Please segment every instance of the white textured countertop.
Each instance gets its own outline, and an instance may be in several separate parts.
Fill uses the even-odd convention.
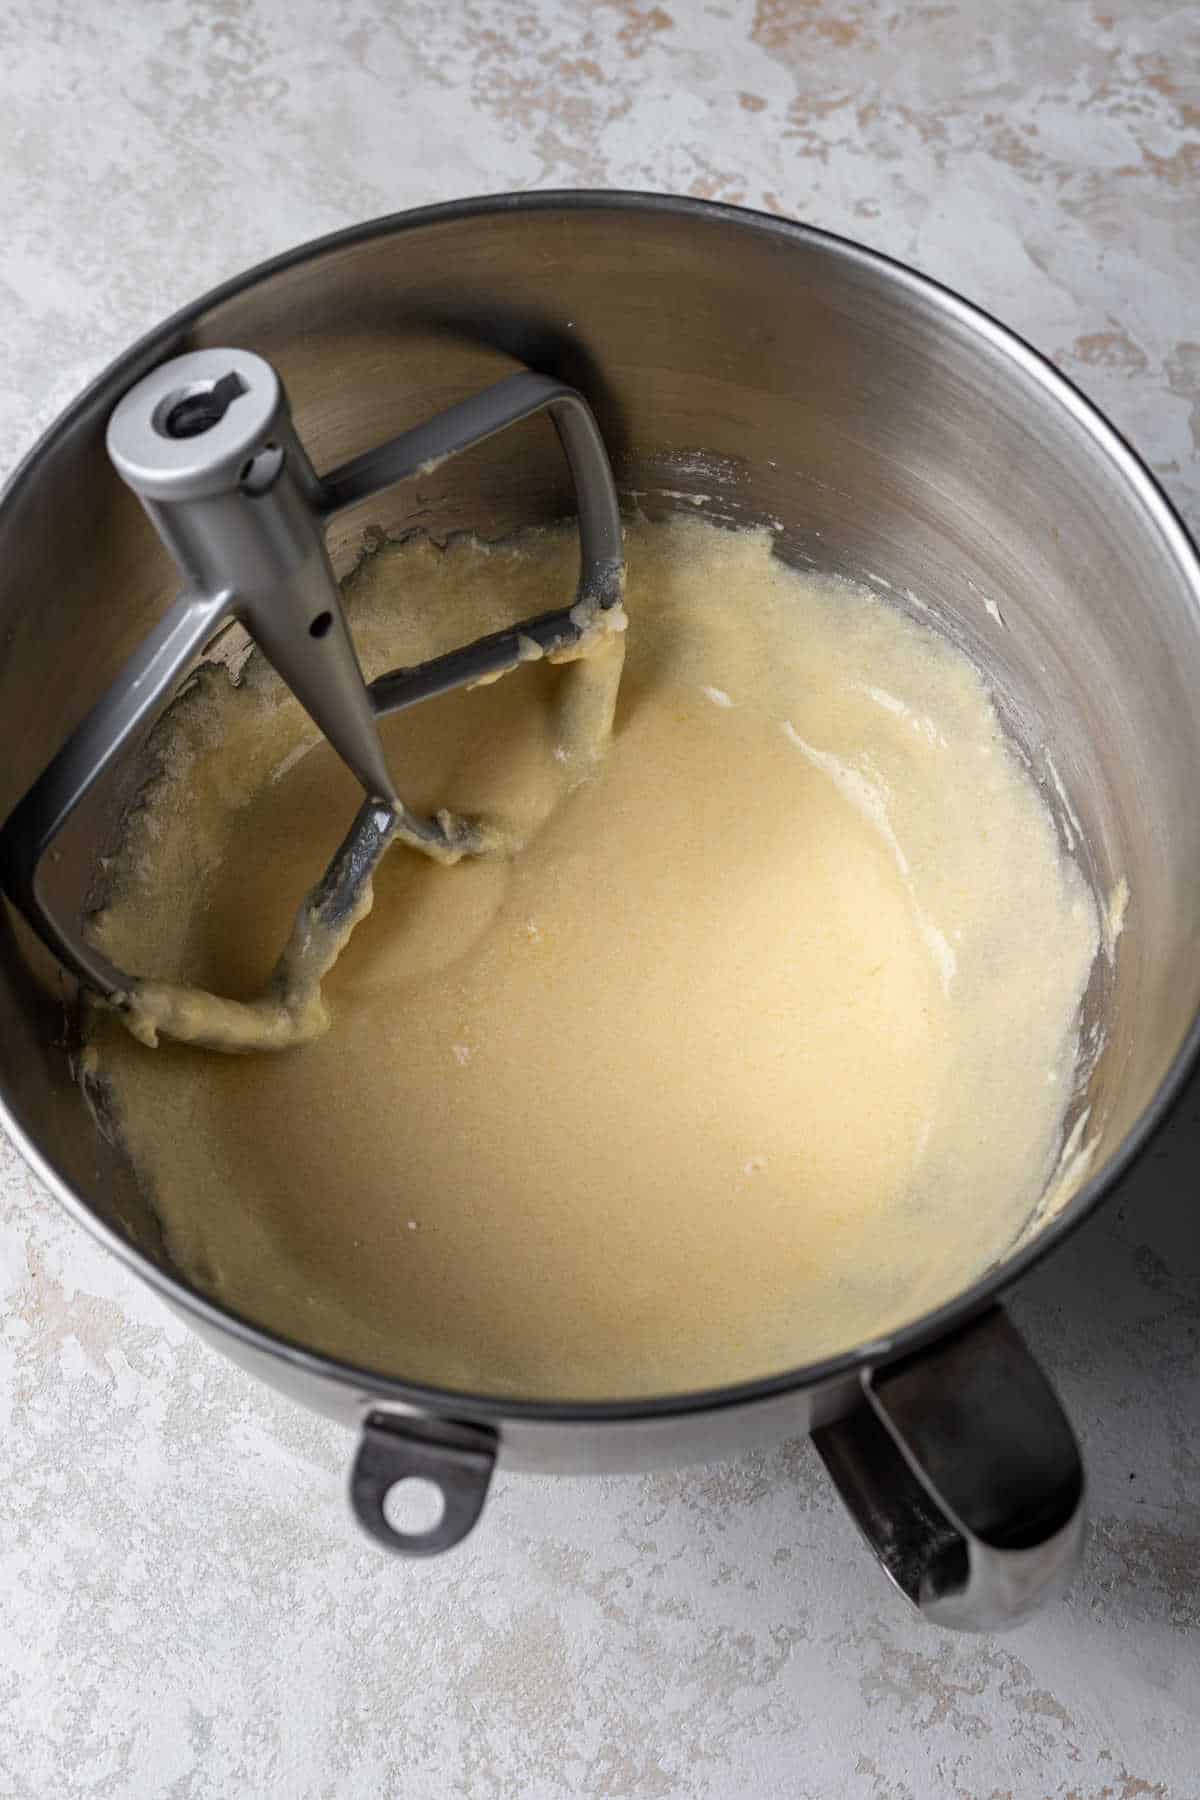
[[[476,1536],[443,1562],[402,1566],[358,1536],[343,1501],[350,1439],[257,1386],[205,1348],[61,1214],[5,1145],[0,1158],[0,1800],[89,1795],[184,1800],[621,1796],[734,1800],[1197,1800],[1200,1781],[1200,1089],[1194,1082],[1174,1121],[1109,1208],[1024,1286],[1013,1310],[1057,1382],[1086,1447],[1093,1524],[1084,1566],[1067,1600],[1006,1638],[955,1639],[912,1618],[871,1564],[804,1442],[705,1469],[612,1481],[501,1479]],[[1087,389],[1147,456],[1195,528],[1200,526],[1200,30],[1187,4],[872,4],[870,0],[664,0],[285,0],[0,1],[0,473],[115,351],[207,285],[314,234],[415,203],[510,187],[600,185],[670,189],[777,210],[859,237],[954,285],[1022,331]]]

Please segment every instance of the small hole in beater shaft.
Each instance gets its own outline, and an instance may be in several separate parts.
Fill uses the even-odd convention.
[[[333,617],[331,611],[324,611],[315,617],[312,621],[309,628],[311,636],[317,639],[323,638],[331,628],[333,621]]]
[[[197,388],[172,399],[162,425],[167,436],[174,439],[189,439],[206,433],[223,419],[231,404],[247,390],[245,384],[235,370],[214,382],[199,384]]]
[[[242,493],[252,499],[257,499],[270,492],[282,472],[284,461],[284,452],[278,444],[268,440],[258,452],[244,463],[239,474],[239,486]]]

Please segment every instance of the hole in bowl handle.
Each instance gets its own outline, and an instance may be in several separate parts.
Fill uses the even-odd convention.
[[[849,1510],[894,1584],[933,1622],[960,1630],[994,1630],[1018,1622],[1062,1589],[1077,1562],[1084,1535],[1084,1474],[1077,1442],[1052,1387],[1004,1312],[995,1307],[957,1332],[902,1360],[863,1373],[861,1402],[842,1418],[813,1432],[814,1443]]]
[[[365,1417],[350,1478],[350,1501],[360,1526],[389,1551],[413,1557],[437,1555],[458,1545],[476,1525],[484,1505],[498,1451],[498,1434],[483,1427],[375,1411]],[[437,1487],[442,1499],[442,1515],[429,1530],[404,1532],[390,1522],[384,1507],[390,1490],[398,1483],[415,1478]]]

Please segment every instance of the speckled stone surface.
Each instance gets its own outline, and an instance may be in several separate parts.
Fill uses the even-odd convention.
[[[804,1442],[707,1469],[601,1482],[502,1479],[476,1537],[440,1564],[402,1567],[356,1535],[343,1504],[349,1438],[262,1390],[206,1349],[61,1215],[6,1145],[0,1151],[0,1800],[86,1795],[185,1800],[621,1796],[731,1800],[1197,1800],[1200,1782],[1200,1090],[1194,1082],[1171,1127],[1102,1216],[1024,1286],[1014,1311],[1056,1378],[1087,1451],[1093,1525],[1084,1567],[1065,1601],[1007,1638],[953,1639],[911,1617],[872,1567]],[[340,0],[130,0],[126,5],[0,0],[0,471],[109,356],[178,303],[263,256],[358,218],[435,199],[511,187],[600,184],[672,189],[779,210],[864,239],[955,285],[1020,329],[1084,386],[1143,450],[1196,528],[1200,511],[1200,26],[1187,4],[760,2]]]

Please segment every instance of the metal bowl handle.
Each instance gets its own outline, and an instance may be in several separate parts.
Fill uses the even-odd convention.
[[[1084,1536],[1084,1470],[1073,1431],[1047,1379],[1004,1312],[995,1307],[957,1333],[903,1360],[862,1373],[862,1403],[842,1418],[813,1432],[814,1442],[851,1513],[894,1584],[933,1622],[962,1630],[989,1631],[1018,1622],[1064,1586],[1078,1559]]]

